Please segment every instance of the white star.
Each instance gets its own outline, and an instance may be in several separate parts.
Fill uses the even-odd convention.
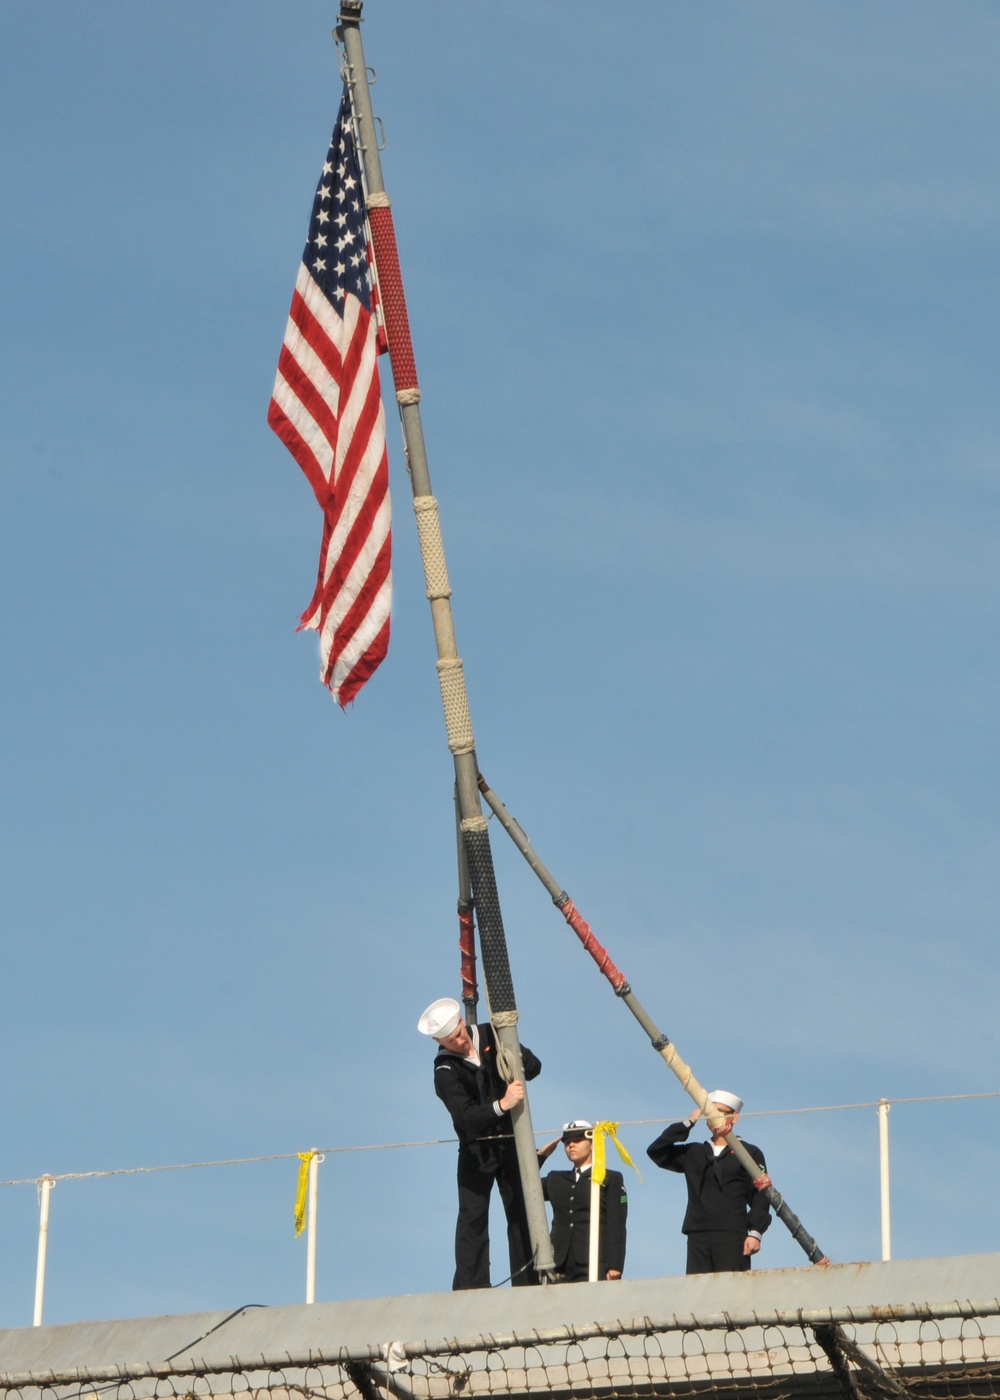
[[[327,186],[321,186],[317,192],[317,197],[322,200],[327,200],[330,196],[330,188]]]
[[[361,260],[361,256],[359,253],[355,253],[351,259],[352,266],[356,267],[360,264]]]
[[[337,240],[336,245],[337,249],[341,251],[347,246],[354,241],[353,235],[349,233],[345,233]]]
[[[326,263],[324,259],[316,259],[314,262],[314,271],[326,271]]]
[[[318,234],[315,239],[316,247],[321,248],[326,246],[328,240],[324,234]]]
[[[333,167],[331,163],[328,161],[325,162],[323,167],[322,174],[324,177],[332,173]]]
[[[353,176],[348,176],[344,181],[344,188],[349,190],[354,188],[357,182]]]
[[[317,215],[318,222],[323,223],[329,221],[330,216],[328,211],[324,210],[320,210]]]
[[[342,228],[347,223],[348,217],[342,210],[337,216],[335,221],[338,227]]]
[[[337,174],[339,179],[343,179],[346,172],[347,167],[345,162],[341,161],[341,162],[337,169]]]
[[[342,277],[346,270],[346,265],[342,262],[336,264],[335,269],[336,274],[337,273],[338,277]]]

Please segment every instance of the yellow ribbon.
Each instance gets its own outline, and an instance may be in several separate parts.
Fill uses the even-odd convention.
[[[317,1154],[311,1149],[308,1153],[297,1153],[300,1163],[298,1176],[294,1215],[295,1225],[295,1234],[298,1238],[305,1228],[306,1218],[306,1204],[310,1161]]]
[[[623,1163],[633,1167],[641,1183],[641,1174],[626,1149],[617,1136],[619,1121],[602,1121],[595,1124],[593,1130],[593,1161],[591,1173],[592,1181],[598,1185],[602,1185],[606,1176],[606,1137],[611,1137]]]

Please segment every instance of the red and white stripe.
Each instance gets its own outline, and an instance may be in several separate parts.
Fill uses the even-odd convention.
[[[353,294],[347,293],[341,318],[303,263],[299,270],[267,420],[302,468],[325,515],[317,586],[312,601],[301,617],[300,627],[317,629],[320,638],[321,678],[342,708],[350,702],[385,657],[389,639],[391,588],[390,554],[391,536],[385,420],[379,385],[377,321]]]

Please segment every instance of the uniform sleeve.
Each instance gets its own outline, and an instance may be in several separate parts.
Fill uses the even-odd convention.
[[[748,1229],[758,1231],[762,1236],[771,1223],[771,1213],[765,1191],[753,1189],[749,1212]],[[767,1170],[765,1157],[758,1147],[752,1147],[751,1154],[761,1167],[763,1173]]]
[[[522,1059],[525,1075],[525,1079],[529,1081],[537,1077],[541,1070],[542,1066],[540,1061],[528,1047],[521,1045]]]
[[[474,1138],[497,1130],[498,1119],[492,1103],[481,1104],[472,1095],[463,1081],[461,1073],[446,1061],[435,1064],[434,1073],[435,1092],[448,1109],[457,1134],[465,1139]]]
[[[623,1175],[617,1172],[608,1171],[604,1187],[606,1216],[605,1262],[607,1269],[623,1272],[626,1248],[627,1195]]]
[[[683,1122],[677,1122],[668,1126],[661,1134],[647,1149],[647,1156],[659,1167],[677,1172],[683,1172],[683,1157],[688,1149],[684,1144],[691,1130],[691,1126]]]

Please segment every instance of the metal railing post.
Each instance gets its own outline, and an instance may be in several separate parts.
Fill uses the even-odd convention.
[[[55,1182],[51,1175],[43,1175],[37,1182],[40,1209],[33,1319],[33,1326],[42,1326],[46,1273],[47,1249],[49,1223],[50,1195]]]
[[[890,1107],[889,1099],[881,1098],[878,1106],[881,1220],[881,1259],[888,1262],[891,1258],[890,1180],[889,1163],[889,1141],[888,1118]]]
[[[319,1164],[325,1160],[325,1156],[314,1149],[308,1164],[307,1225],[307,1267],[305,1303],[311,1304],[315,1303],[316,1257],[317,1231],[318,1175]]]

